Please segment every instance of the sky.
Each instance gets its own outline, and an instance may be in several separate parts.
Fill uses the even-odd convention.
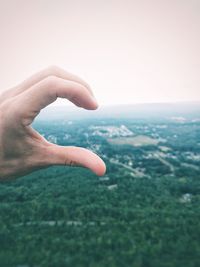
[[[100,104],[104,105],[161,102],[194,101],[200,101],[200,0],[83,0],[75,0],[71,1],[65,0],[0,0],[0,91],[16,85],[35,72],[50,65],[57,65],[85,79],[91,86]]]

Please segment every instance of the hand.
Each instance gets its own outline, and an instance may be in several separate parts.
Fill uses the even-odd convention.
[[[59,97],[66,98],[78,106],[86,109],[93,110],[97,109],[98,105],[88,85],[81,79],[57,67],[53,66],[36,74],[26,80],[21,84],[0,94],[0,181],[18,177],[29,173],[38,169],[54,165],[59,165],[80,166],[88,168],[98,175],[103,175],[106,168],[104,162],[95,154],[87,149],[69,146],[67,147],[55,145],[49,142],[31,127],[32,122],[42,109],[54,101]]]

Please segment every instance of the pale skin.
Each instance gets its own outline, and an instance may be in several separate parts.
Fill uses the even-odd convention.
[[[4,181],[16,178],[32,172],[36,170],[54,165],[58,165],[81,166],[89,169],[99,176],[104,175],[106,168],[105,164],[100,157],[91,151],[80,147],[64,146],[60,146],[49,142],[35,130],[30,126],[41,110],[53,102],[59,97],[67,99],[79,107],[90,110],[96,110],[98,105],[88,84],[78,77],[55,66],[52,66],[35,74],[20,84],[4,92],[0,96],[0,181]]]

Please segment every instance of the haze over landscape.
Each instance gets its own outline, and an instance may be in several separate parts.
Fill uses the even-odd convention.
[[[65,106],[52,106],[43,111],[32,126],[50,142],[64,146],[81,146],[91,150],[100,155],[105,162],[108,170],[104,176],[99,177],[87,170],[80,168],[63,167],[57,166],[32,173],[13,182],[0,184],[0,264],[5,267],[33,266],[44,267],[62,266],[67,267],[103,267],[107,266],[120,267],[173,267],[186,266],[193,267],[200,266],[200,260],[199,256],[200,246],[199,238],[200,233],[200,103],[158,104],[108,106],[94,112]]]

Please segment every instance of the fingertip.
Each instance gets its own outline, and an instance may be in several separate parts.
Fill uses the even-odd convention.
[[[83,94],[81,98],[77,97],[72,101],[76,106],[81,107],[87,110],[96,110],[98,107],[99,106],[97,101],[95,97],[87,92],[84,94]]]
[[[103,160],[99,158],[99,161],[93,170],[92,168],[92,170],[95,174],[99,176],[103,176],[106,172],[106,166]]]
[[[98,170],[97,174],[98,176],[102,176],[105,175],[106,171],[106,167],[105,162]]]
[[[79,162],[82,166],[87,168],[91,170],[94,173],[99,176],[103,176],[105,174],[106,170],[106,166],[103,160],[95,153],[87,149],[83,148],[75,148],[76,151],[80,153],[77,154],[77,162]]]
[[[98,105],[99,106],[97,101],[95,97],[93,96],[91,96],[91,101],[89,107],[88,105],[88,109],[93,110],[94,110],[98,109]]]

